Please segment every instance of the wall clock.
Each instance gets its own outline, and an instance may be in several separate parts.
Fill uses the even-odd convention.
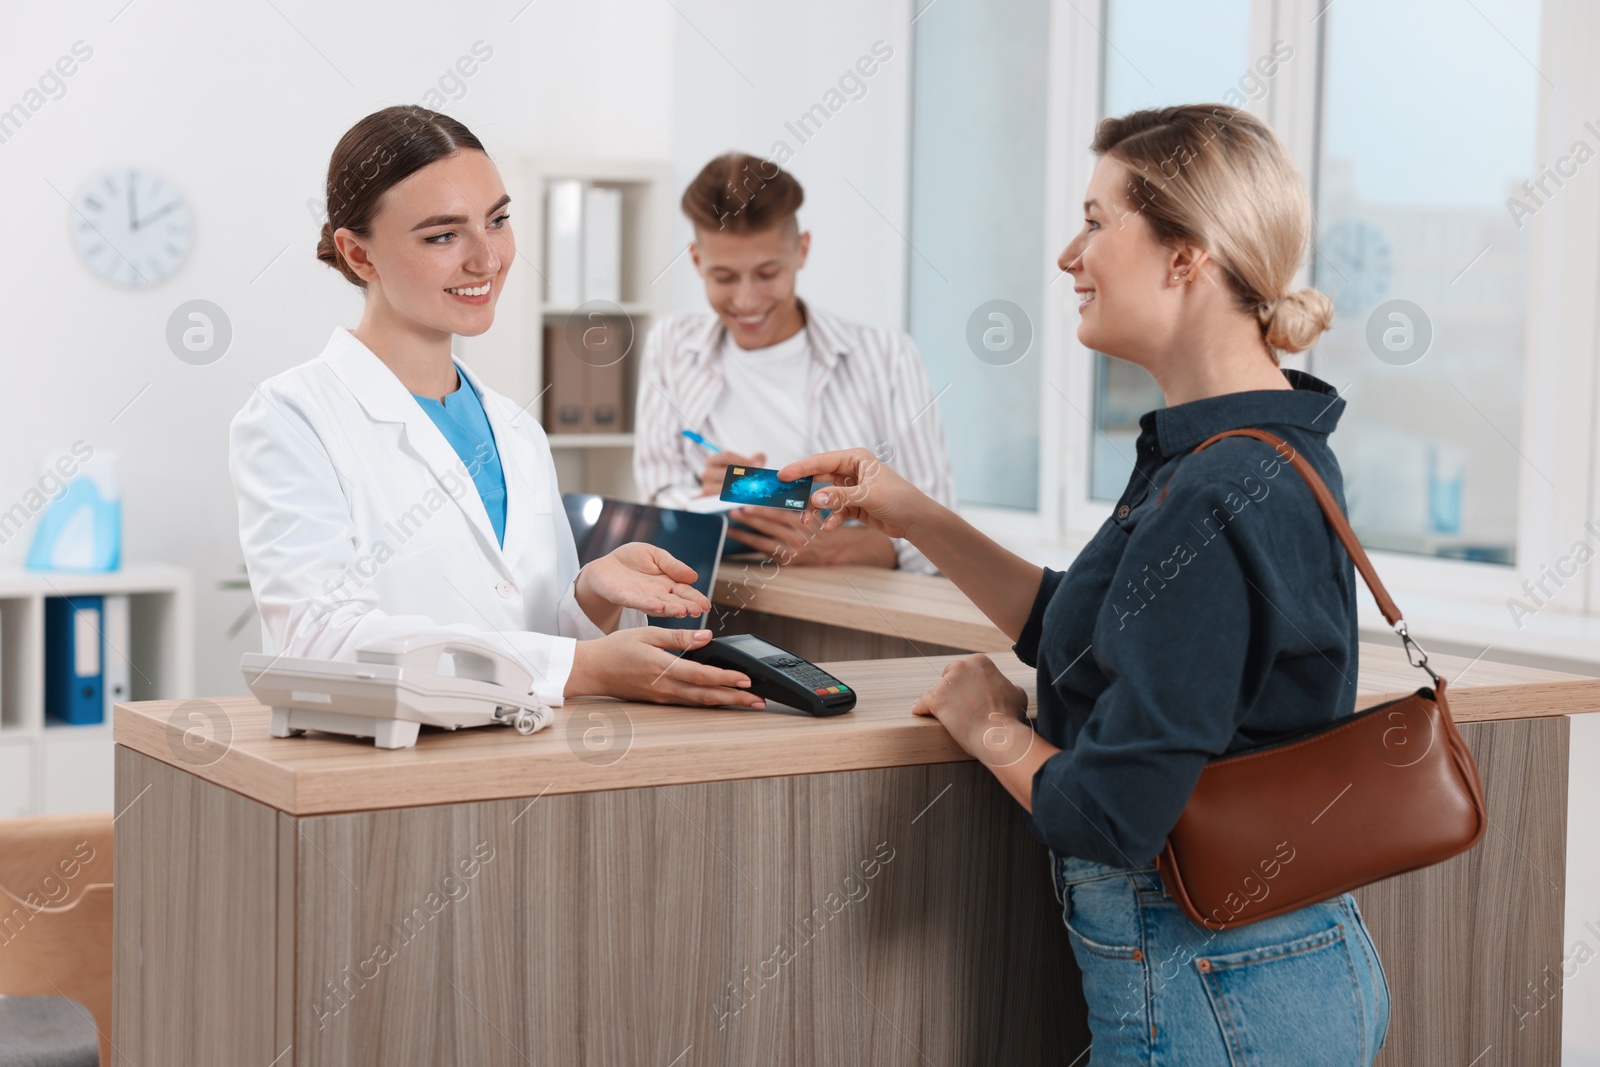
[[[1338,313],[1354,317],[1377,304],[1388,291],[1394,271],[1391,245],[1383,231],[1374,224],[1357,219],[1338,222],[1323,235],[1320,251],[1330,269],[1325,272],[1318,263],[1317,284],[1332,300]]]
[[[189,250],[191,225],[188,205],[177,187],[157,174],[133,166],[107,170],[91,180],[75,198],[69,222],[75,247],[87,266],[105,281],[124,288],[144,288],[166,279],[181,265]]]

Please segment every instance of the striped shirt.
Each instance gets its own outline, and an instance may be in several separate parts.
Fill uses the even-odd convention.
[[[854,325],[801,302],[811,340],[811,395],[805,409],[809,438],[819,452],[866,447],[940,504],[954,508],[953,479],[935,396],[914,342],[901,331]],[[713,312],[674,313],[654,325],[646,339],[640,376],[635,424],[634,477],[644,500],[662,507],[681,507],[700,493],[707,452],[680,434],[684,428],[700,432],[726,387],[721,354],[725,327]],[[895,540],[899,568],[925,573],[936,570],[909,541]]]

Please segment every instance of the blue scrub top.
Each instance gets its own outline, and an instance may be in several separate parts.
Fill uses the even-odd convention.
[[[458,371],[458,387],[441,400],[412,394],[442,433],[467,468],[479,493],[499,543],[503,547],[506,510],[506,484],[492,430],[477,393]]]

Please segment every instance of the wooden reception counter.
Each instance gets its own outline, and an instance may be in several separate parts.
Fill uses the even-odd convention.
[[[961,652],[1010,652],[1012,642],[946,578],[855,565],[780,569],[771,563],[725,561],[718,569],[711,626],[719,632],[756,632],[811,660],[866,659]]]
[[[908,714],[947,659],[915,657],[830,664],[861,696],[854,714],[825,720],[781,713],[672,708],[599,700],[569,703],[552,728],[527,738],[501,728],[425,733],[412,751],[329,737],[270,738],[266,710],[247,697],[118,705],[114,1043],[121,1063],[334,1064],[911,1065],[1074,1063],[1089,1041],[1080,987],[1041,848],[1024,833],[1015,803],[932,722]],[[1482,772],[1493,829],[1469,855],[1359,892],[1395,994],[1385,1064],[1466,1063],[1493,1044],[1497,1062],[1555,1063],[1561,1034],[1558,997],[1529,998],[1528,988],[1560,989],[1568,713],[1600,708],[1600,681],[1439,657]],[[1361,699],[1365,705],[1416,684],[1397,650],[1362,646]],[[1006,652],[995,659],[1031,693],[1032,673]]]

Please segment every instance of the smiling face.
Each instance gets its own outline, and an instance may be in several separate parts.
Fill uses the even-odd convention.
[[[704,281],[708,300],[740,349],[765,348],[793,336],[803,325],[795,290],[797,271],[806,264],[810,233],[800,233],[793,218],[778,226],[747,233],[697,229],[690,255]]]
[[[1060,269],[1071,274],[1079,300],[1080,320],[1077,337],[1085,347],[1135,363],[1146,364],[1151,353],[1165,350],[1177,326],[1178,308],[1171,274],[1189,271],[1188,253],[1164,246],[1126,196],[1127,169],[1121,162],[1105,156],[1098,162],[1085,194],[1085,224],[1057,259]]]
[[[366,282],[368,301],[380,301],[383,310],[426,332],[474,336],[487,331],[516,250],[507,207],[509,199],[495,165],[481,151],[465,149],[424,166],[385,192],[365,238],[343,227],[334,236],[350,267]]]

